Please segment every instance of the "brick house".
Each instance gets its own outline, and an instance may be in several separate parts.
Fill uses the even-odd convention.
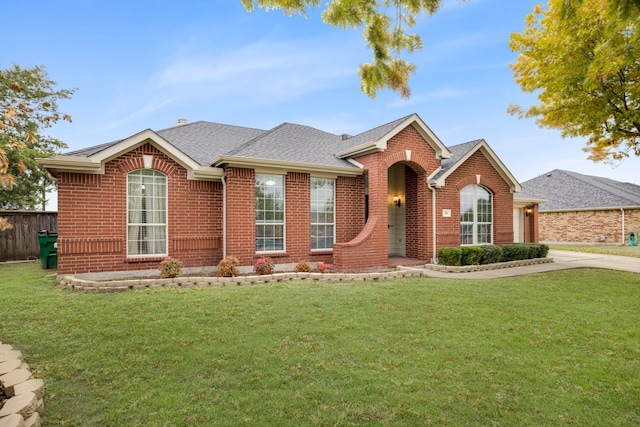
[[[226,255],[236,256],[243,266],[252,266],[259,257],[268,256],[284,270],[301,261],[331,263],[337,271],[359,271],[386,268],[391,257],[422,263],[435,259],[438,247],[466,244],[506,244],[514,241],[514,195],[522,187],[483,139],[447,148],[416,113],[353,136],[332,134],[306,126],[285,123],[267,131],[207,122],[182,123],[161,131],[146,130],[125,139],[39,160],[58,181],[58,270],[60,274],[155,269],[167,255],[181,260],[186,267],[214,266]]]
[[[522,183],[523,191],[520,196],[546,200],[540,205],[538,217],[539,237],[540,241],[549,242],[599,243],[625,244],[628,240],[628,233],[640,233],[640,186],[600,177],[580,174],[564,170],[554,170]]]

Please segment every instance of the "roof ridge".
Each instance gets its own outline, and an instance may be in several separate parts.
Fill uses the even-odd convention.
[[[278,129],[283,127],[287,123],[281,123],[281,124],[271,129],[264,131],[262,134],[258,135],[228,152],[226,153],[229,155],[234,155],[248,147],[254,144],[261,139],[273,133]]]

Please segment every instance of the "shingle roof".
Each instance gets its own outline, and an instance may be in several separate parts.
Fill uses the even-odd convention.
[[[540,210],[544,211],[598,208],[640,207],[640,186],[634,184],[621,182],[601,177],[579,174],[574,172],[557,169],[522,183],[525,195],[548,200],[548,202],[540,205]]]
[[[411,115],[406,116],[364,132],[344,140],[342,143],[342,150],[354,147],[370,142],[377,141],[385,135],[394,129]]]
[[[202,121],[180,125],[158,131],[159,135],[202,166],[208,166],[210,161],[216,156],[230,151],[249,140],[266,132],[265,130]],[[118,140],[75,151],[64,153],[69,156],[76,156],[89,157],[124,140]]]
[[[464,143],[458,144],[447,148],[452,152],[451,158],[443,159],[441,165],[441,170],[431,178],[437,179],[444,174],[463,157],[483,140],[479,139]]]
[[[176,148],[202,166],[210,166],[212,161],[220,156],[226,156],[286,162],[298,162],[333,167],[357,167],[344,159],[338,158],[336,154],[367,143],[376,142],[391,132],[414,114],[411,114],[369,130],[354,136],[332,134],[307,126],[288,123],[284,123],[270,130],[257,129],[202,121],[179,125],[155,132]],[[443,169],[442,173],[452,166],[481,140],[477,140],[451,147],[453,157],[442,161]],[[68,156],[80,156],[89,157],[125,140],[124,139],[65,153]]]
[[[277,127],[261,134],[244,144],[226,153],[233,156],[279,161],[298,162],[331,166],[354,167],[351,163],[338,158],[334,155],[342,142],[342,137],[307,126],[287,123],[283,123]]]

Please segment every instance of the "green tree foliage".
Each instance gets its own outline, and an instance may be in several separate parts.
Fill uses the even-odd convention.
[[[512,67],[516,81],[524,92],[536,92],[540,103],[525,110],[518,106],[510,106],[509,111],[522,117],[536,117],[539,126],[559,129],[564,137],[588,137],[585,150],[593,161],[616,161],[634,154],[640,156],[640,57],[640,8],[638,0],[550,0],[546,8],[538,6],[527,16],[524,31],[511,35],[510,48],[520,54]]]
[[[47,157],[66,147],[64,143],[56,139],[43,135],[43,131],[62,119],[71,122],[71,117],[58,112],[58,100],[70,98],[74,90],[56,89],[57,83],[49,79],[44,67],[24,68],[15,65],[11,68],[0,70],[0,209],[34,209],[44,203],[44,191],[53,185],[52,180],[43,168],[34,160],[38,157]]]
[[[415,25],[417,17],[424,14],[434,14],[440,7],[442,0],[330,0],[325,3],[325,8],[322,13],[322,18],[325,23],[345,29],[356,29],[363,28],[363,35],[374,58],[371,63],[362,64],[359,69],[362,91],[374,99],[379,90],[390,89],[407,99],[412,95],[409,86],[410,77],[416,70],[415,65],[401,58],[402,53],[409,54],[424,47],[418,34],[406,32]],[[305,14],[308,8],[319,7],[324,3],[320,0],[241,0],[246,10],[251,11],[257,6],[266,10],[280,9],[289,14]]]

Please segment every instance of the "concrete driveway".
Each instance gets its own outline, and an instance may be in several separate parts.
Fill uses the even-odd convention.
[[[429,271],[426,275],[433,277],[455,279],[489,279],[507,277],[553,271],[577,268],[595,268],[616,270],[632,272],[640,274],[640,258],[607,255],[555,250],[550,250],[548,256],[554,259],[554,262],[550,263],[518,267],[463,273],[457,273],[434,271]]]

